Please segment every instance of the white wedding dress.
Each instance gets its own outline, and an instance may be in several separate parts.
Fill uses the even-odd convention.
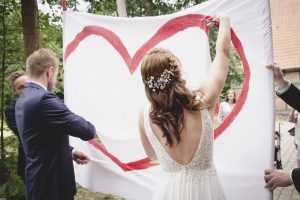
[[[186,165],[182,165],[172,159],[153,133],[150,125],[149,112],[150,106],[146,106],[144,112],[144,123],[146,134],[150,142],[156,153],[158,160],[163,171],[163,174],[158,181],[152,199],[155,200],[224,200],[225,198],[221,185],[218,178],[216,170],[213,163],[213,142],[214,138],[213,133],[213,127],[211,118],[207,109],[201,110],[202,124],[202,129],[200,141],[196,152],[191,162]]]

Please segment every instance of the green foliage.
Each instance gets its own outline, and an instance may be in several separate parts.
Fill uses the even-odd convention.
[[[6,39],[5,41],[6,45],[5,52],[5,63],[4,68],[1,64],[1,70],[4,70],[5,74],[4,91],[4,107],[14,100],[18,97],[11,91],[11,87],[9,81],[9,77],[11,73],[17,70],[25,70],[25,64],[23,35],[22,31],[21,16],[21,9],[19,1],[6,1],[5,7],[6,6],[5,18],[6,30],[0,23],[0,35],[1,39],[0,48],[0,58],[2,62],[3,56],[3,44],[2,40],[5,34]],[[54,24],[57,20],[57,18],[54,18],[48,14],[40,13],[41,47],[50,49],[56,53],[62,63],[62,26]],[[63,94],[62,82],[59,78],[55,92]],[[1,7],[5,6],[3,5],[4,1],[1,1]]]
[[[5,27],[2,23],[0,26],[1,43],[0,44],[0,55],[1,63],[3,59],[4,43],[5,41],[5,62],[4,66],[1,65],[1,71],[4,71],[5,78],[5,82],[0,84],[4,84],[4,93],[5,91],[4,98],[5,100],[4,105],[6,105],[11,101],[15,100],[16,96],[11,92],[9,81],[9,75],[14,71],[22,69],[24,70],[24,47],[22,31],[20,12],[20,4],[15,1],[6,1],[4,6],[4,1],[1,1],[1,7],[5,9],[4,15],[4,19]],[[5,40],[4,39],[5,36]]]
[[[63,60],[62,56],[63,54],[62,41],[62,28],[61,26],[56,24],[57,20],[56,18],[52,18],[49,14],[41,13],[40,14],[40,20],[41,40],[41,46],[44,48],[51,49],[56,54],[62,64]],[[61,77],[59,76],[57,81],[56,83],[56,87],[54,88],[54,92],[61,98],[63,98],[63,83]],[[60,68],[63,67],[61,63]]]
[[[107,1],[91,0],[85,1],[90,3],[90,5],[88,11],[90,13],[102,15],[112,16],[113,15],[117,16],[116,15],[116,11],[117,9],[116,2],[115,0]]]
[[[0,198],[5,197],[9,199],[13,199],[24,196],[25,191],[25,187],[23,182],[21,178],[17,175],[17,157],[18,141],[16,136],[12,135],[10,136],[4,138],[5,145],[5,149],[4,153],[5,157],[0,163],[0,169],[1,173],[0,178]]]
[[[164,1],[157,0],[153,1],[138,0],[135,0],[131,1],[127,1],[127,8],[128,16],[133,16],[131,17],[138,16],[155,16],[159,15],[168,14],[175,12],[175,11],[180,9],[181,7],[182,6],[178,5]]]
[[[44,48],[50,49],[54,52],[56,53],[60,60],[61,62],[62,60],[62,27],[59,25],[55,24],[56,20],[52,20],[54,19],[48,14],[42,13],[40,11],[39,19],[40,17],[40,21],[41,41],[41,46]]]
[[[21,178],[15,173],[10,171],[9,173],[9,177],[10,177],[4,184],[0,186],[0,197],[5,197],[11,199],[19,198],[25,195],[25,187]]]
[[[127,0],[126,3],[127,13],[129,17],[144,16],[154,16],[172,13],[205,1],[206,0],[180,0],[174,1],[152,0]],[[93,0],[84,0],[90,4],[88,11],[91,13],[112,16],[117,16],[116,12],[117,8],[116,1],[114,0],[109,1]]]

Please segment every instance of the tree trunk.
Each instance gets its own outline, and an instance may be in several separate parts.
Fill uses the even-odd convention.
[[[40,48],[40,35],[39,16],[37,4],[37,0],[21,0],[21,4],[22,24],[23,30],[24,42],[25,56],[26,58],[36,50]]]
[[[145,5],[146,12],[147,16],[152,16],[153,14],[153,1],[151,0],[147,0],[147,1]]]
[[[1,123],[1,153],[0,157],[1,161],[3,161],[5,157],[4,154],[4,92],[5,76],[5,72],[6,66],[5,68],[6,50],[6,23],[5,19],[6,5],[6,1],[4,1],[1,7],[2,7],[1,12],[2,10],[2,25],[3,31],[1,34],[3,41],[2,48],[3,46],[2,53],[2,57],[1,76],[1,107],[0,111]],[[0,169],[2,169],[3,166],[0,165]],[[0,178],[3,178],[2,175]]]
[[[127,17],[126,2],[126,0],[116,0],[117,8],[117,12],[119,17]]]

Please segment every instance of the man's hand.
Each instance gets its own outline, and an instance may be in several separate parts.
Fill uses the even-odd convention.
[[[271,191],[275,189],[277,187],[285,187],[289,186],[293,184],[290,178],[289,172],[284,171],[282,170],[266,169],[264,178],[266,183],[265,188]]]
[[[275,81],[279,88],[283,88],[288,85],[288,81],[284,79],[284,75],[281,69],[275,64],[270,64],[265,66],[267,67],[267,68],[273,71],[274,75],[274,77]]]
[[[75,150],[73,154],[73,159],[77,164],[81,164],[82,165],[87,164],[90,160],[88,156],[81,152],[77,150]]]

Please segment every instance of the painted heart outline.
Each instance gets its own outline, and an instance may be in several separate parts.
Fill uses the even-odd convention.
[[[100,26],[91,25],[83,27],[83,30],[76,35],[73,41],[68,44],[64,53],[64,61],[67,62],[68,57],[72,54],[83,40],[91,35],[96,35],[102,37],[109,42],[112,46],[119,54],[122,57],[128,68],[130,73],[133,74],[146,53],[161,42],[171,37],[177,33],[191,27],[197,27],[208,33],[208,30],[206,24],[206,20],[212,19],[212,17],[199,14],[189,14],[173,18],[168,21],[159,28],[156,33],[137,50],[135,54],[131,57],[123,43],[119,37],[115,33],[110,30]],[[247,98],[249,88],[250,72],[250,68],[244,52],[242,44],[231,27],[231,40],[241,59],[244,71],[244,78],[243,87],[239,98],[236,103],[236,105],[229,115],[219,127],[215,129],[214,134],[215,139],[223,133],[226,128],[230,125],[241,110]],[[148,158],[141,159],[133,162],[125,163],[121,162],[118,158],[110,153],[105,147],[103,143],[100,143],[95,139],[88,141],[92,146],[99,150],[108,157],[123,170],[127,171],[145,169],[157,165],[156,163],[152,163]]]

